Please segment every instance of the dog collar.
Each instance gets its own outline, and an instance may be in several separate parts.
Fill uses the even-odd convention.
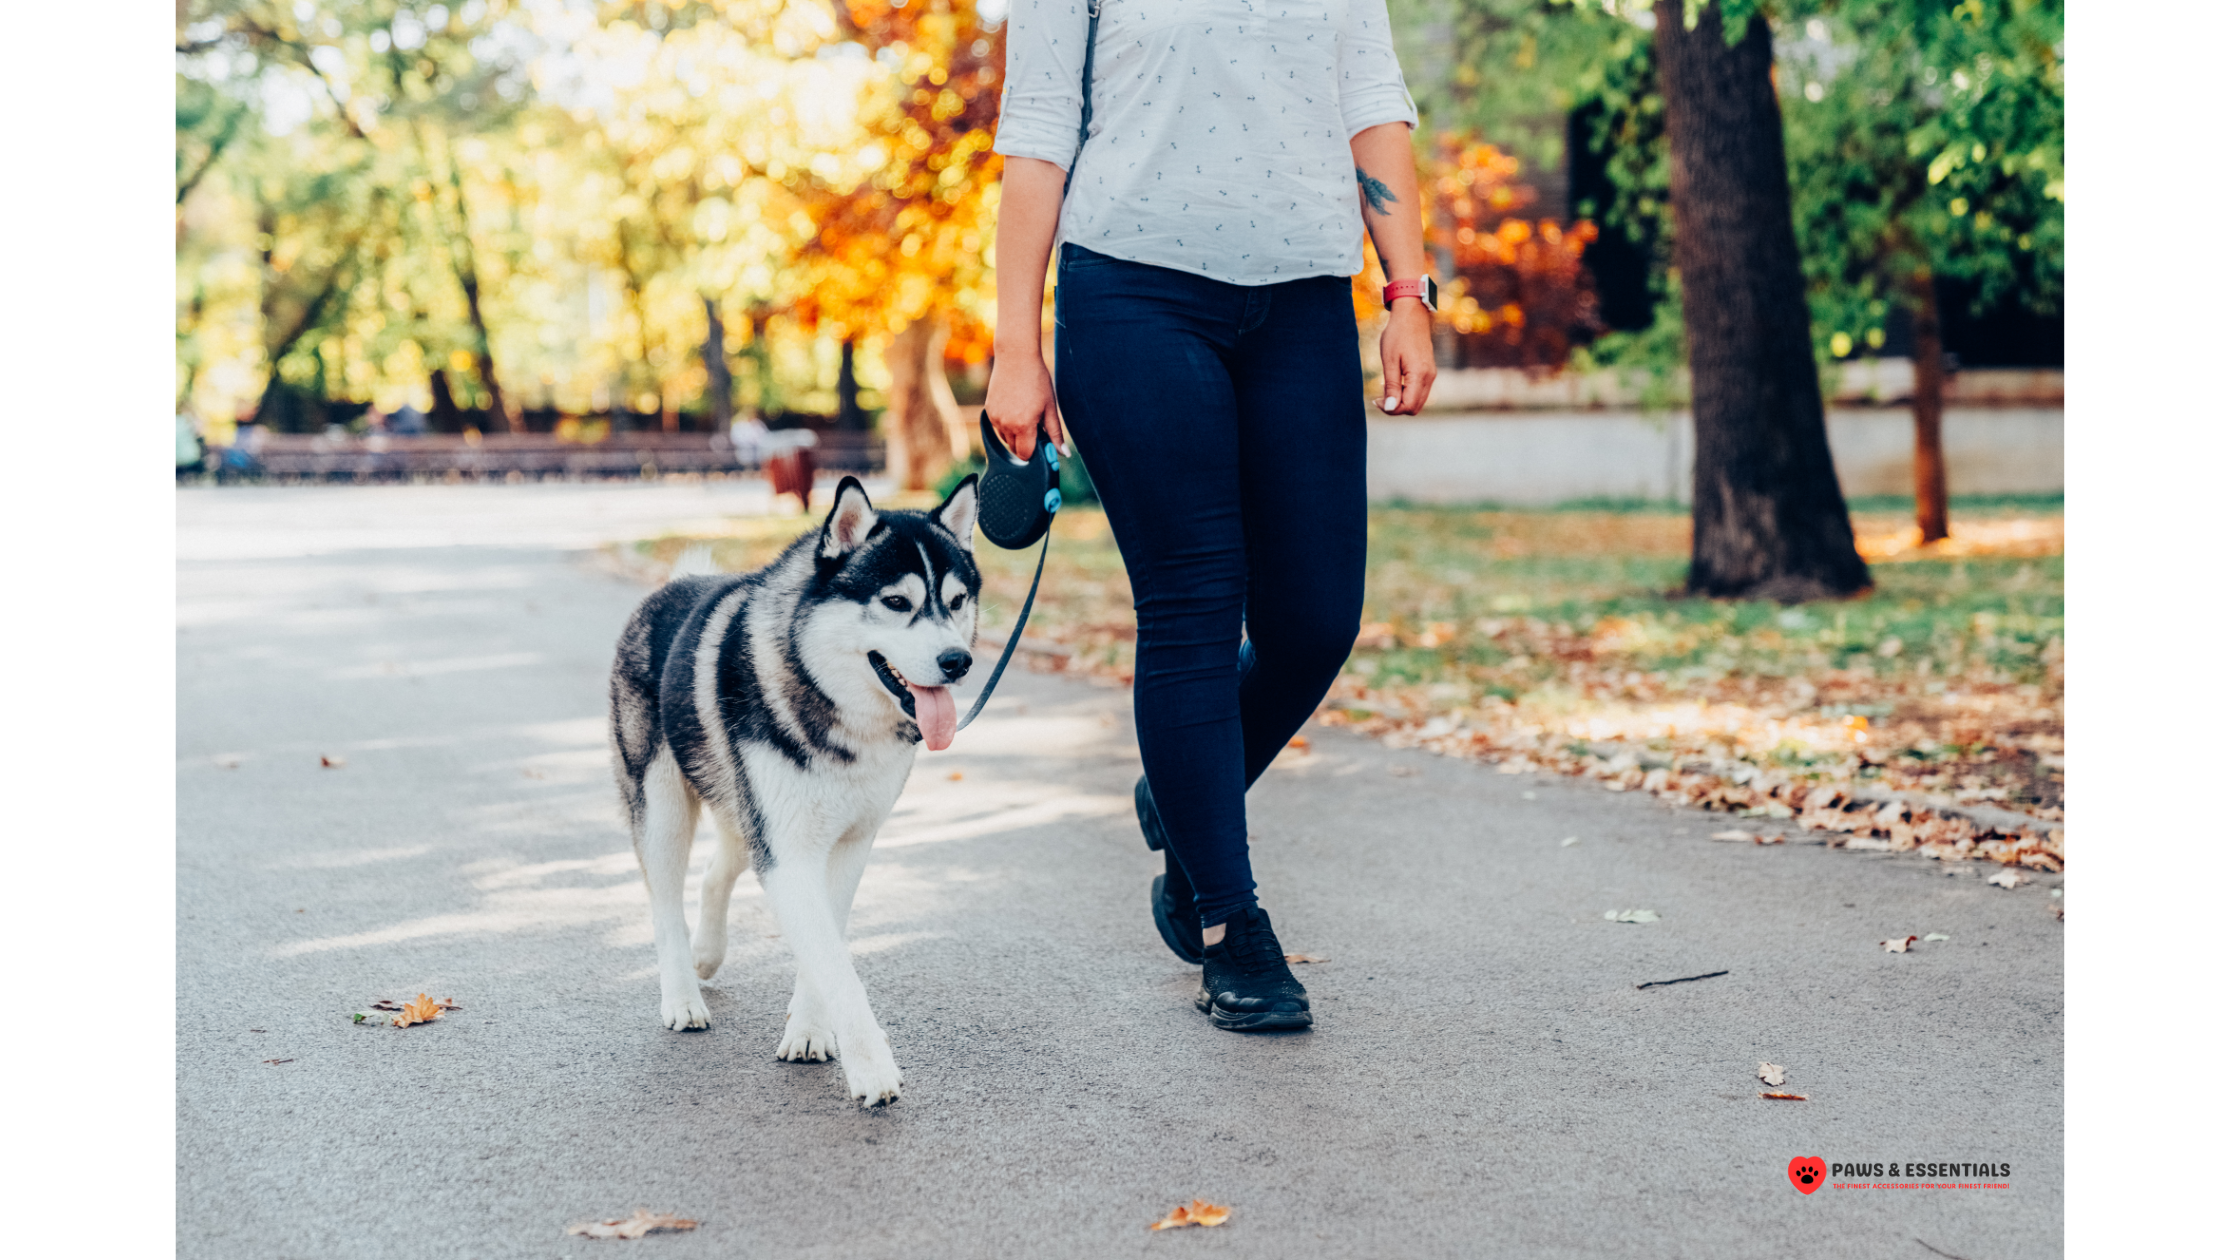
[[[1422,301],[1427,310],[1437,312],[1437,285],[1432,276],[1426,274],[1417,278],[1392,281],[1383,287],[1382,296],[1385,308],[1389,310],[1396,298],[1415,297]]]

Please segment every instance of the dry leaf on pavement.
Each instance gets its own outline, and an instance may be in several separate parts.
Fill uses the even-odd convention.
[[[391,1021],[395,1027],[405,1027],[420,1023],[430,1022],[442,1018],[442,1010],[422,992],[413,1002],[405,1003]]]
[[[320,763],[323,768],[344,768],[347,764],[346,758],[338,756],[320,755]]]
[[[1149,1227],[1154,1231],[1195,1225],[1210,1227],[1221,1225],[1228,1219],[1231,1210],[1227,1207],[1216,1205],[1194,1198],[1187,1206],[1178,1207],[1171,1213]]]
[[[1777,834],[1754,833],[1741,830],[1726,830],[1710,834],[1710,838],[1717,841],[1752,843],[1760,845],[1766,845],[1783,843],[1785,838]]]
[[[1653,923],[1660,921],[1660,916],[1652,909],[1629,909],[1622,911],[1613,909],[1605,912],[1604,919],[1608,921],[1633,924]]]
[[[1303,752],[1311,752],[1311,739],[1303,735],[1295,735],[1287,741],[1287,748]]]
[[[1757,1074],[1760,1080],[1768,1085],[1777,1087],[1785,1084],[1785,1067],[1767,1062],[1761,1062]]]
[[[1804,1101],[1808,1100],[1808,1096],[1802,1094],[1782,1092],[1762,1091],[1760,1097],[1764,1099]]]
[[[566,1228],[566,1235],[605,1239],[636,1239],[652,1232],[680,1232],[694,1229],[699,1222],[669,1214],[654,1214],[640,1207],[630,1217],[572,1224]]]
[[[2014,889],[2022,880],[2018,872],[2013,869],[2006,869],[1986,878],[1986,882],[1991,885],[2006,889]]]
[[[1893,938],[1880,942],[1882,948],[1888,952],[1897,953],[1909,952],[1912,944],[1918,937],[1910,935],[1903,938]]]
[[[1928,942],[1948,941],[1952,939],[1948,934],[1932,932],[1925,935],[1922,939]]]
[[[1311,964],[1318,963],[1325,963],[1329,961],[1326,957],[1303,953],[1286,953],[1283,959],[1288,963]]]

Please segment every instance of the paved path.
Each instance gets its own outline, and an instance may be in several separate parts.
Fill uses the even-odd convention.
[[[951,752],[925,755],[866,875],[853,930],[862,973],[905,1071],[905,1099],[876,1114],[846,1106],[836,1066],[773,1063],[791,971],[751,879],[734,905],[734,955],[710,987],[713,1029],[683,1036],[660,1028],[646,901],[614,803],[600,724],[610,641],[641,592],[598,569],[581,550],[599,538],[761,505],[754,486],[193,490],[179,494],[178,1026],[180,1255],[190,1257],[576,1256],[1029,1257],[1190,1253],[1274,1257],[1675,1256],[2044,1257],[2062,1249],[2062,939],[2042,882],[2009,893],[1908,858],[1706,842],[1718,822],[1584,784],[1513,775],[1320,731],[1254,792],[1257,866],[1286,945],[1331,959],[1302,969],[1319,1021],[1311,1035],[1256,1039],[1215,1032],[1188,1005],[1195,977],[1157,942],[1143,904],[1156,861],[1137,838],[1126,794],[1137,772],[1125,692],[1021,673]],[[1784,1170],[1794,1155],[1856,1162],[1983,1161],[2010,1164],[2009,1189],[1791,1189]],[[642,1206],[701,1218],[698,1232],[612,1245],[562,1237],[565,1224]],[[429,1028],[353,1028],[348,1011],[423,990],[467,1007]],[[1193,1195],[1235,1207],[1221,1229],[1149,1234],[1148,1222]],[[1807,1103],[1760,1100],[1759,1061],[1783,1063]],[[1934,930],[1953,938],[1892,956],[1877,940]],[[1637,983],[1724,969],[1723,978],[1642,991]],[[1655,908],[1656,924],[1616,925],[1605,910]]]

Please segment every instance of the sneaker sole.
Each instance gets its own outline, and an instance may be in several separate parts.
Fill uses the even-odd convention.
[[[1209,993],[1201,989],[1194,1000],[1198,1009],[1206,1014],[1214,1027],[1228,1031],[1291,1031],[1311,1028],[1313,1021],[1312,1012],[1260,1012],[1238,1013],[1226,1011],[1214,1004]]]
[[[1153,918],[1155,925],[1164,941],[1175,954],[1184,961],[1193,965],[1202,965],[1204,960],[1202,947],[1194,954],[1188,947],[1188,943],[1179,933],[1168,916],[1163,913],[1165,873],[1154,877],[1151,893]]]

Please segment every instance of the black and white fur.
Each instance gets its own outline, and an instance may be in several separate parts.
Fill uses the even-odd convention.
[[[846,478],[824,523],[754,574],[677,577],[642,603],[620,637],[610,688],[610,733],[615,773],[651,900],[664,1025],[677,1031],[708,1026],[699,980],[713,976],[725,957],[727,911],[734,884],[751,865],[797,963],[797,980],[777,1058],[812,1062],[839,1056],[850,1097],[872,1107],[899,1097],[899,1070],[850,959],[844,926],[874,838],[903,788],[921,738],[916,695],[894,679],[944,693],[926,698],[953,706],[945,690],[970,668],[981,579],[972,554],[978,483],[970,477],[932,512],[876,511],[856,479]],[[716,822],[717,848],[703,875],[699,933],[688,939],[683,899],[689,849],[703,804]]]

